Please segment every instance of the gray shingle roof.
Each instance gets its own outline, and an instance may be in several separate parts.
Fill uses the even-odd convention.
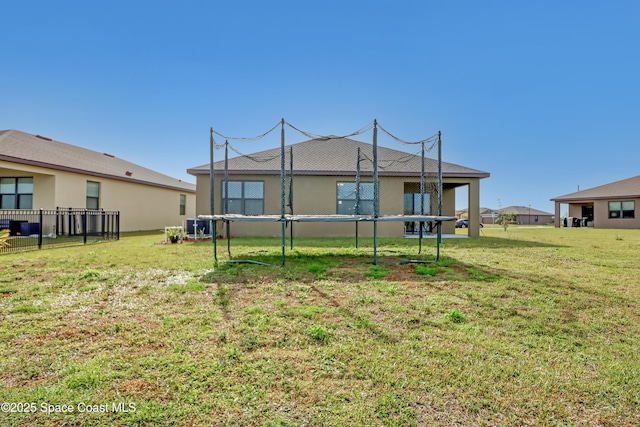
[[[565,202],[596,199],[617,198],[636,198],[640,197],[640,175],[634,177],[622,180],[596,187],[557,197],[551,199],[551,201],[561,202]]]
[[[285,147],[285,167],[289,171],[289,149],[293,148],[293,163],[294,175],[353,175],[356,169],[358,147],[361,152],[361,162],[360,166],[362,175],[371,175],[373,170],[372,157],[372,144],[336,137],[309,140]],[[229,174],[279,174],[281,168],[280,147],[247,155],[230,158],[228,164]],[[421,169],[421,156],[378,146],[378,172],[380,176],[419,176]],[[443,177],[471,177],[484,178],[489,177],[489,173],[450,163],[442,162]],[[187,172],[193,175],[209,175],[209,164],[189,168]],[[437,160],[426,158],[425,163],[425,172],[429,174],[437,174]],[[214,171],[224,171],[224,160],[214,161]],[[224,158],[224,151],[216,150],[217,159]]]
[[[480,207],[479,210],[479,212],[481,215],[486,214],[491,214],[491,212],[494,212],[498,210],[484,207]],[[461,215],[469,214],[468,213],[468,208],[462,208],[464,209],[456,210],[456,214]]]
[[[545,215],[553,215],[553,213],[542,211],[534,208],[530,208],[527,206],[511,206],[499,209],[494,209],[490,208],[480,207],[480,215],[489,215],[493,212],[500,213],[520,215],[536,215],[540,216]],[[462,214],[463,215],[469,213],[467,208],[455,212],[458,214]]]
[[[196,186],[143,167],[108,154],[94,151],[61,142],[15,130],[0,131],[0,160],[43,167],[47,168],[91,175],[174,189],[194,193]]]
[[[503,208],[495,211],[503,213],[507,214],[524,215],[552,216],[553,216],[553,213],[543,211],[525,206],[508,206],[510,207]]]

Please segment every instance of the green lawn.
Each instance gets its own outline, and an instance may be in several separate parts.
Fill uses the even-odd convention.
[[[422,253],[417,255],[417,240],[381,240],[378,266],[372,266],[370,240],[361,239],[359,250],[353,247],[353,239],[297,239],[284,268],[234,263],[213,264],[211,242],[161,245],[162,234],[125,234],[120,241],[0,256],[0,400],[3,404],[0,425],[100,426],[161,425],[190,426],[230,425],[249,426],[498,426],[640,426],[640,231],[579,229],[484,228],[480,239],[445,239],[438,264],[383,265],[407,259],[434,259],[435,241],[426,238]],[[280,264],[280,239],[232,239],[233,257]],[[220,241],[219,258],[226,259],[226,242]]]

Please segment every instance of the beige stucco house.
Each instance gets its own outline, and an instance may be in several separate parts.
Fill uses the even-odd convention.
[[[360,203],[361,213],[372,214],[373,204],[372,163],[366,159],[371,157],[372,145],[346,138],[330,137],[311,140],[287,146],[285,150],[287,215],[293,205],[293,212],[298,215],[332,215],[353,213],[354,200],[352,194],[355,187],[358,151],[362,152]],[[273,149],[228,159],[230,207],[227,212],[249,215],[279,215],[281,211],[281,166],[280,147]],[[421,156],[378,146],[380,208],[379,215],[399,215],[419,213],[421,203],[420,192]],[[455,188],[468,185],[470,213],[479,217],[480,180],[489,177],[489,173],[449,163],[442,162],[443,188],[443,216],[455,215]],[[354,236],[354,223],[338,223],[306,222],[294,224],[296,236],[316,237],[321,236]],[[210,164],[187,169],[196,179],[196,214],[210,215]],[[279,223],[243,222],[232,224],[231,236],[276,236],[282,234]],[[437,160],[426,159],[427,191],[425,214],[438,215],[436,186]],[[216,214],[223,213],[224,175],[224,160],[214,161],[214,197]],[[401,237],[411,225],[401,222],[378,223],[378,235],[382,237]],[[359,224],[360,236],[371,236],[373,224]],[[454,222],[444,223],[443,233],[454,233]],[[469,229],[469,235],[476,238],[479,234],[479,224]],[[293,179],[289,175],[290,154],[293,158]],[[289,199],[291,181],[293,203]],[[216,156],[225,157],[216,150]],[[225,233],[220,226],[218,233]]]
[[[554,218],[552,213],[536,209],[529,206],[510,206],[497,210],[491,211],[489,216],[483,216],[483,222],[486,224],[494,223],[491,216],[492,212],[496,212],[497,215],[493,215],[494,219],[498,214],[502,214],[513,215],[514,221],[516,224],[525,225],[546,225],[554,222]]]
[[[480,207],[479,210],[479,216],[480,214],[479,222],[483,224],[486,224],[487,222],[485,222],[485,218],[488,214],[490,220],[491,212],[493,211],[489,208],[484,207]],[[469,217],[468,209],[467,208],[463,208],[456,211],[456,217],[459,219],[468,219]]]
[[[0,131],[0,209],[37,209],[76,208],[101,209],[120,212],[120,231],[153,230],[172,225],[181,225],[185,219],[195,216],[195,185],[178,180],[116,157],[110,154],[93,151],[40,136],[13,130]]]
[[[560,212],[562,204],[568,204],[568,218],[578,218],[580,225],[592,226],[598,228],[640,229],[640,215],[635,214],[636,208],[640,202],[640,175],[589,189],[580,191],[551,199],[555,204],[555,226],[560,228],[561,224]]]

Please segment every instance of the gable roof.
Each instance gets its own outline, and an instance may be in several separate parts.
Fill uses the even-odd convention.
[[[52,169],[114,179],[178,190],[193,193],[195,192],[195,185],[179,180],[105,153],[101,153],[61,142],[37,135],[30,134],[15,130],[0,131],[0,160],[21,164],[36,166]]]
[[[289,150],[293,150],[293,163],[294,175],[354,175],[357,165],[357,154],[359,148],[361,153],[361,175],[372,175],[373,165],[371,160],[373,148],[372,144],[339,137],[329,137],[310,140],[286,146],[285,151],[285,168],[289,170]],[[230,174],[258,174],[265,175],[280,174],[281,166],[280,147],[246,155],[228,159],[228,169]],[[421,156],[378,146],[378,176],[419,176],[421,169]],[[442,162],[443,177],[461,177],[484,178],[489,177],[489,173],[450,163]],[[191,175],[209,175],[209,163],[186,170]],[[425,158],[425,172],[432,174],[437,172],[437,160]],[[224,160],[214,162],[214,171],[224,171]]]
[[[479,208],[479,212],[482,216],[482,214],[487,214],[492,212],[490,211],[494,211],[490,208],[482,207]],[[456,210],[456,214],[467,214],[468,212],[468,208],[463,208],[459,210]]]
[[[640,198],[640,175],[634,177],[599,186],[550,199],[551,201],[560,202],[566,202],[592,200],[597,199],[620,198]]]
[[[552,216],[555,214],[543,211],[525,206],[510,206],[496,211],[497,212],[508,214],[523,215]]]
[[[500,209],[494,209],[490,208],[480,207],[480,215],[490,215],[493,213],[500,213],[520,215],[525,215],[552,216],[555,214],[524,206],[510,206]],[[467,214],[469,209],[465,208],[457,211],[456,210],[456,214]]]

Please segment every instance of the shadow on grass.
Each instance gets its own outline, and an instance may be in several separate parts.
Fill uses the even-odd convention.
[[[216,279],[226,281],[233,280],[243,282],[252,281],[258,277],[277,277],[294,280],[317,280],[327,268],[325,266],[347,265],[357,271],[369,268],[373,262],[373,239],[360,239],[357,249],[353,239],[321,238],[315,239],[305,238],[299,239],[292,249],[287,245],[283,261],[281,242],[273,238],[240,238],[231,240],[230,250],[227,254],[227,240],[218,243],[218,263],[216,269],[202,279],[211,282]],[[410,260],[432,262],[436,260],[436,242],[432,239],[424,239],[421,252],[415,239],[379,239],[377,251],[378,265],[385,266]],[[441,261],[446,259],[448,249],[458,248],[483,250],[517,248],[546,248],[561,247],[560,245],[536,241],[491,237],[483,237],[479,239],[454,239],[443,241],[440,249]],[[265,272],[274,267],[276,271]]]
[[[379,250],[378,266],[372,265],[371,247],[352,248],[300,246],[293,250],[287,250],[287,259],[284,267],[280,267],[281,254],[276,251],[255,253],[246,245],[238,256],[275,266],[222,262],[200,279],[204,282],[216,284],[218,290],[216,294],[218,304],[227,307],[235,304],[236,293],[244,288],[272,284],[287,286],[291,284],[304,284],[324,301],[323,305],[336,307],[341,315],[379,340],[391,343],[398,339],[395,333],[369,319],[368,315],[353,308],[340,294],[349,293],[361,285],[367,288],[388,290],[389,286],[412,290],[414,295],[435,294],[454,295],[469,305],[467,309],[479,316],[498,321],[515,318],[519,329],[554,336],[573,336],[566,331],[577,326],[571,318],[581,305],[599,304],[605,306],[609,300],[630,304],[604,290],[596,291],[567,277],[557,277],[556,268],[571,268],[579,270],[589,259],[575,259],[546,250],[565,246],[537,242],[489,237],[480,239],[476,242],[461,241],[449,242],[442,248],[440,261],[427,264],[396,264],[405,259],[434,259],[435,246],[423,246],[423,254],[417,255],[416,245],[406,246],[394,239]],[[508,248],[533,249],[531,256],[539,255],[546,258],[540,262],[551,262],[551,269],[532,270],[527,261],[508,262]],[[478,265],[468,261],[464,254],[475,248],[486,251],[489,262]],[[548,307],[548,301],[565,298],[565,294],[576,300],[575,307],[565,304],[560,308]],[[534,313],[545,312],[553,321],[528,324],[528,320]],[[341,291],[334,291],[336,284],[345,288]]]
[[[344,283],[356,283],[379,280],[392,282],[459,281],[471,280],[482,281],[493,281],[499,279],[500,275],[493,271],[466,263],[454,257],[442,256],[438,262],[430,262],[436,255],[430,252],[419,255],[404,254],[380,255],[378,265],[373,265],[371,255],[367,253],[357,255],[336,253],[330,254],[296,254],[288,257],[284,266],[280,267],[280,257],[276,255],[260,255],[251,258],[252,263],[237,262],[221,262],[212,270],[200,278],[201,282],[216,284],[254,284],[284,282],[295,282],[309,284],[322,280],[332,280]],[[408,259],[427,262],[427,264],[415,263],[405,263]]]
[[[320,280],[331,280],[344,283],[359,283],[376,280],[388,282],[412,283],[437,287],[442,283],[454,283],[460,285],[467,283],[490,283],[502,280],[521,279],[536,282],[547,282],[554,279],[546,276],[532,277],[529,271],[525,277],[510,268],[499,266],[492,267],[475,265],[467,261],[457,249],[502,252],[511,249],[557,248],[561,245],[535,241],[492,237],[483,237],[479,239],[453,239],[442,243],[440,260],[436,263],[436,241],[423,241],[422,253],[418,254],[417,242],[406,239],[380,239],[378,250],[378,265],[373,265],[372,239],[361,239],[359,248],[354,248],[352,239],[300,239],[292,251],[287,246],[285,264],[281,268],[282,256],[279,239],[231,239],[236,247],[230,263],[222,259],[214,269],[200,278],[201,282],[230,286],[235,289],[237,285],[256,285],[272,283],[296,283],[313,284]],[[402,264],[408,260],[422,261],[428,264],[409,263]],[[242,263],[243,259],[252,263]]]
[[[318,250],[327,249],[351,252],[373,251],[373,238],[359,238],[357,245],[355,239],[349,238],[299,238],[294,240],[292,244],[288,239],[285,243],[285,254],[289,257],[292,252],[301,251],[308,253]],[[256,254],[260,252],[277,252],[281,254],[282,244],[281,240],[277,238],[233,238],[229,240],[217,240],[217,253],[219,257],[226,257],[230,253],[232,259],[242,255],[237,254]],[[546,247],[563,247],[561,245],[538,241],[524,240],[508,237],[490,237],[485,236],[475,239],[443,239],[441,247],[490,248],[500,248],[519,247],[523,248]],[[393,251],[401,250],[417,252],[419,247],[418,239],[388,238],[378,238],[377,243],[378,251]],[[435,238],[424,238],[422,242],[422,248],[435,248],[437,243]],[[198,245],[212,243],[208,242],[198,242]]]
[[[565,247],[567,246],[544,242],[527,240],[523,240],[507,237],[488,237],[484,236],[476,239],[451,239],[443,240],[442,247],[479,248],[479,249],[486,248],[538,248],[545,247],[549,248],[554,247]]]

